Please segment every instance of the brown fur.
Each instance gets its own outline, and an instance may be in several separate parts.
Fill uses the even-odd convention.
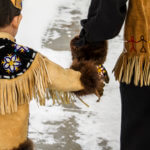
[[[79,96],[83,96],[88,94],[92,94],[95,93],[95,92],[98,87],[99,77],[96,66],[95,66],[93,62],[89,61],[81,61],[79,64],[79,62],[75,60],[72,65],[71,68],[77,71],[80,71],[81,73],[82,74],[80,79],[82,84],[83,85],[85,89],[81,91],[75,92],[74,93]]]
[[[79,41],[79,36],[77,36],[73,39],[72,40],[70,44],[72,55],[73,60],[76,59],[79,61],[86,60],[90,60],[94,62],[96,63],[94,64],[103,64],[105,62],[107,53],[107,41],[102,41],[98,43],[94,44],[96,43],[89,43],[83,46],[77,47],[75,44],[78,39]]]
[[[21,144],[20,144],[18,148],[14,148],[13,150],[34,150],[33,144],[31,140],[28,139],[27,141]]]
[[[100,81],[98,85],[98,89],[96,91],[96,93],[95,93],[98,98],[97,102],[99,102],[101,97],[103,96],[104,88],[105,85],[103,81],[102,82]]]

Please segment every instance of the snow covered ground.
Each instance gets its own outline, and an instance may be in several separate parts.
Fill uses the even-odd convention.
[[[39,106],[35,101],[32,101],[30,107],[30,118],[29,137],[33,140],[36,145],[36,150],[119,150],[120,126],[120,118],[121,110],[119,89],[119,85],[114,79],[112,72],[112,70],[118,57],[122,50],[123,43],[122,42],[122,32],[119,36],[114,39],[109,41],[109,52],[105,66],[109,73],[111,79],[109,85],[106,86],[104,95],[102,98],[100,103],[96,103],[97,98],[93,95],[82,98],[91,106],[88,108],[79,101],[77,100],[75,107],[71,106],[57,106],[59,105],[52,106],[50,102],[51,101],[47,101],[47,105],[44,107]],[[62,51],[56,51],[45,46],[45,43],[53,42],[61,37],[61,41],[64,42],[63,36],[60,31],[65,29],[60,25],[63,24],[70,25],[74,20],[74,18],[70,16],[72,10],[76,10],[80,12],[77,17],[85,18],[87,14],[88,7],[91,0],[86,0],[82,1],[78,0],[57,0],[53,1],[47,0],[25,0],[23,6],[24,6],[23,13],[23,18],[17,38],[17,42],[31,47],[40,52],[46,56],[50,59],[66,68],[70,66],[71,62],[71,56],[69,49],[62,49]],[[64,36],[70,36],[73,31],[70,30],[68,25],[65,30],[68,34]],[[69,8],[64,11],[60,11],[60,8],[65,8],[65,7]],[[60,48],[62,43],[60,41],[55,43],[60,45]],[[55,27],[55,30],[50,29]]]

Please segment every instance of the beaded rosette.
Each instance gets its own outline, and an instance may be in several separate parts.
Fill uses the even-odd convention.
[[[104,80],[107,84],[109,81],[109,79],[107,71],[103,65],[97,65],[97,67],[98,73],[101,79],[105,79]]]

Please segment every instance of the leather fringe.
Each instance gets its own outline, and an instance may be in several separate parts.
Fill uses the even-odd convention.
[[[22,75],[21,75],[14,79],[9,80],[5,79],[1,79],[0,82],[0,114],[4,115],[7,114],[5,113],[10,114],[18,111],[17,110],[18,105],[23,105],[21,104],[29,103],[33,98],[37,100],[40,104],[41,105],[45,105],[45,100],[48,99],[52,98],[53,102],[53,104],[58,103],[69,104],[71,100],[71,95],[68,93],[55,91],[50,89],[51,84],[52,84],[48,74],[47,69],[45,62],[45,57],[38,53],[35,58],[30,68]]]
[[[136,86],[140,85],[141,87],[144,86],[150,86],[150,56],[146,54],[136,55],[137,56],[133,55],[133,57],[130,53],[130,55],[127,53],[122,53],[117,62],[115,67],[113,71],[115,75],[116,80],[118,80],[120,82],[125,82],[126,84],[130,84],[132,80],[133,79],[134,79],[134,83]]]

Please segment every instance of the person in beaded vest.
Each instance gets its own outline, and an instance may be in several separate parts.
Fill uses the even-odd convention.
[[[22,16],[20,12],[22,8],[22,0],[0,0],[0,150],[34,150],[31,140],[28,139],[29,109],[29,103],[33,98],[37,100],[41,105],[45,105],[45,100],[52,98],[54,105],[57,101],[58,103],[69,104],[71,101],[71,94],[79,96],[90,94],[99,93],[95,91],[102,91],[104,86],[104,82],[102,74],[101,67],[97,66],[93,63],[89,61],[84,61],[81,63],[72,64],[71,69],[65,69],[51,61],[48,58],[28,47],[23,46],[16,43],[15,39]]]
[[[150,0],[92,0],[91,3],[87,19],[81,20],[82,29],[79,35],[72,39],[71,44],[71,48],[73,61],[92,60],[95,64],[99,63],[103,64],[106,58],[107,52],[107,40],[111,39],[118,35],[122,26],[125,20],[124,37],[124,47],[123,51],[118,60],[115,66],[113,71],[115,75],[116,80],[120,81],[120,88],[122,107],[121,132],[121,150],[142,150],[149,147],[150,127],[150,100],[149,96],[150,92]],[[128,1],[128,10],[126,6]]]

